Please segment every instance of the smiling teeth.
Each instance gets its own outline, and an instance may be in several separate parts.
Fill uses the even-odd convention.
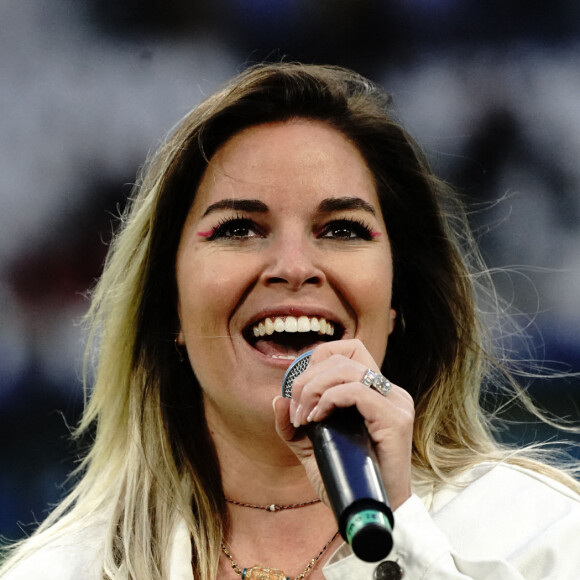
[[[334,334],[334,324],[328,321],[324,318],[301,316],[297,318],[292,316],[289,316],[284,318],[280,317],[273,318],[268,318],[255,324],[252,329],[255,337],[259,337],[267,335],[271,335],[275,332],[279,333],[284,332],[294,333],[299,332],[303,333],[312,331],[331,336]]]

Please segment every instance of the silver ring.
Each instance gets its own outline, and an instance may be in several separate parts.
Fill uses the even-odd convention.
[[[376,391],[385,397],[389,393],[392,388],[391,382],[381,374],[373,371],[369,368],[366,371],[361,381],[362,384]]]

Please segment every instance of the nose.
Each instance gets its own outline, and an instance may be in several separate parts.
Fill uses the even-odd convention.
[[[318,253],[312,242],[306,236],[294,235],[284,235],[273,241],[268,250],[267,262],[262,274],[262,282],[269,286],[277,284],[284,285],[288,289],[294,291],[299,289],[305,285],[319,286],[324,282],[325,276]]]

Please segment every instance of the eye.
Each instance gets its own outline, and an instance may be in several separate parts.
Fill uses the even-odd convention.
[[[208,239],[210,240],[223,239],[228,239],[239,240],[262,236],[262,234],[258,226],[251,220],[247,218],[236,217],[234,218],[226,218],[218,224]]]
[[[341,219],[339,220],[333,220],[324,226],[318,235],[319,238],[326,239],[349,240],[372,240],[372,231],[370,226],[359,220],[347,219]]]

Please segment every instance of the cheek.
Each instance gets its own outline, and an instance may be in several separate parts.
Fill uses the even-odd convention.
[[[362,305],[367,304],[369,309],[389,309],[391,300],[393,274],[391,261],[389,255],[386,256],[381,253],[370,259],[365,260],[353,266],[350,270],[352,272],[351,277],[353,286],[356,286],[356,291],[359,296],[364,297],[361,301]]]
[[[227,323],[231,314],[247,286],[248,276],[248,268],[243,267],[240,260],[226,259],[200,255],[187,261],[183,267],[178,267],[177,276],[179,302],[178,307],[181,326],[184,333],[193,337],[200,334],[204,336],[213,335],[224,336],[227,332]]]
[[[228,306],[228,299],[232,297],[225,291],[228,282],[208,271],[198,271],[194,274],[187,273],[178,278],[179,298],[179,312],[181,327],[185,334],[192,336],[213,334],[222,321],[218,314]]]
[[[217,371],[222,364],[224,372],[228,372],[223,355],[225,346],[224,342],[229,333],[228,324],[228,313],[231,308],[231,291],[227,291],[229,281],[224,276],[220,276],[210,268],[198,268],[192,261],[185,270],[181,270],[178,275],[180,333],[179,340],[185,345],[191,365],[201,385],[211,384],[215,377],[222,377]]]
[[[383,255],[360,265],[356,270],[356,274],[351,279],[351,293],[359,324],[358,330],[363,341],[378,363],[384,356],[388,338],[393,326],[393,312],[391,308],[392,286],[392,267],[390,259]]]

